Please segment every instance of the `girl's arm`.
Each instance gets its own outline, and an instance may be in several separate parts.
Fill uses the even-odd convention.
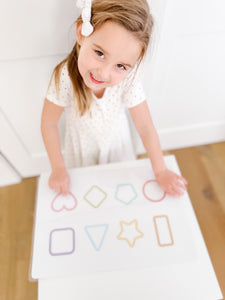
[[[60,139],[58,129],[58,122],[63,112],[64,108],[56,105],[46,99],[45,99],[42,113],[41,124],[41,130],[44,143],[47,151],[51,166],[52,170],[49,180],[49,187],[59,192],[65,194],[69,193],[69,187],[70,179],[65,167],[65,165],[61,150]]]
[[[147,154],[151,161],[154,173],[159,184],[163,189],[167,193],[173,195],[181,195],[186,190],[186,186],[187,182],[183,177],[167,169],[164,160],[163,155],[160,144],[158,135],[156,131],[149,111],[148,106],[146,100],[140,104],[136,106],[129,109],[130,114],[132,118],[136,128],[141,138],[147,153]]]

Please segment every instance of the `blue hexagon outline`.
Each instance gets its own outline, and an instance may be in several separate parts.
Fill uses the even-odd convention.
[[[133,202],[137,197],[137,193],[134,187],[131,183],[126,183],[128,184],[118,184],[116,188],[115,197],[116,200],[126,205],[130,205],[132,201]],[[122,186],[130,186],[132,189],[134,193],[134,197],[132,198],[131,199],[129,202],[125,202],[117,197],[118,191],[120,187],[124,187]]]

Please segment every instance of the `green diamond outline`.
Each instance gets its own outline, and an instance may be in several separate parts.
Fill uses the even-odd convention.
[[[98,208],[104,201],[107,197],[107,193],[104,192],[99,186],[95,185],[93,185],[87,192],[83,197],[85,201],[86,200],[93,208]],[[95,188],[96,188],[100,191],[105,195],[103,199],[101,200],[97,206],[94,205],[87,199],[87,195]]]

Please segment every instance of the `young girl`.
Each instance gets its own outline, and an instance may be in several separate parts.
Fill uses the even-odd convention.
[[[77,2],[83,12],[76,22],[76,30],[77,40],[73,49],[66,59],[56,66],[51,79],[44,104],[42,116],[42,134],[51,165],[52,171],[49,180],[49,187],[64,194],[69,193],[70,179],[66,168],[77,167],[118,161],[135,159],[134,151],[125,110],[127,107],[142,140],[151,163],[158,183],[166,193],[173,195],[181,195],[186,189],[186,180],[182,177],[167,169],[163,157],[158,136],[154,127],[146,101],[142,86],[138,78],[137,69],[146,52],[152,32],[153,20],[146,0],[81,0]],[[61,151],[59,135],[57,124],[64,110],[66,121],[65,146],[65,163]]]

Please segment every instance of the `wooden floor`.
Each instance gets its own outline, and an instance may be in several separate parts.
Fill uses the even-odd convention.
[[[175,154],[182,173],[189,183],[188,190],[194,208],[219,282],[223,293],[225,295],[225,143],[220,143],[166,152],[163,154]],[[37,178],[31,178],[23,180],[20,184],[2,188],[0,188],[0,300],[33,300],[37,299],[37,282],[29,282],[29,273],[32,238],[35,197],[37,182]]]

